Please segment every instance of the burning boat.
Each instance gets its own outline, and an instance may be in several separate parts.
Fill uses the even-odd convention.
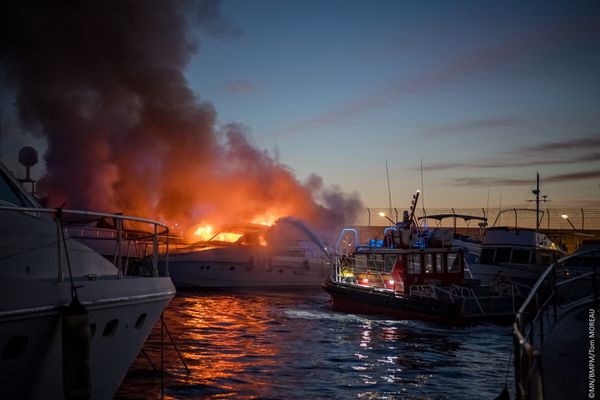
[[[489,285],[483,286],[476,280],[465,277],[465,258],[462,249],[452,248],[450,243],[432,242],[428,243],[418,239],[424,237],[419,230],[413,213],[418,196],[418,192],[413,198],[410,215],[402,223],[384,229],[383,239],[372,239],[367,243],[358,245],[358,232],[353,229],[345,229],[340,236],[336,249],[340,247],[351,249],[336,256],[331,275],[324,285],[324,290],[331,295],[333,309],[346,312],[387,315],[401,319],[415,319],[454,324],[469,324],[481,321],[502,322],[511,320],[526,293],[521,293],[521,287],[507,279],[498,280]]]
[[[190,245],[175,246],[169,253],[162,254],[161,259],[168,259],[170,275],[177,287],[186,288],[256,288],[279,287],[321,287],[330,271],[330,261],[327,248],[317,236],[298,221],[284,217],[272,226],[257,224],[249,224],[216,232],[207,240]]]

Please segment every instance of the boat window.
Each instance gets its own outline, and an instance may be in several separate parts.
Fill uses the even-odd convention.
[[[444,267],[442,255],[441,253],[437,253],[435,256],[436,260],[436,272],[439,273],[443,273],[444,271]]]
[[[480,258],[480,262],[483,264],[494,264],[494,255],[495,249],[482,249],[481,255]]]
[[[496,263],[508,263],[510,260],[511,248],[498,248],[496,251],[496,255],[495,259]]]
[[[368,258],[369,269],[376,270],[382,270],[383,268],[383,255],[381,254],[370,254]]]
[[[387,272],[391,272],[397,260],[397,255],[393,254],[387,254],[389,255],[385,255],[385,271]]]
[[[421,274],[421,255],[419,254],[409,254],[407,260],[407,273],[410,274]]]
[[[425,254],[425,261],[424,265],[425,267],[425,273],[428,274],[433,273],[433,254],[429,253],[427,254]]]
[[[458,255],[458,253],[447,253],[447,258],[448,272],[452,273],[456,273],[461,271],[460,264],[460,259]]]
[[[552,262],[551,255],[548,253],[544,253],[540,254],[540,264],[543,265],[548,265]]]
[[[511,263],[516,264],[528,264],[529,262],[530,255],[530,251],[527,249],[513,249],[512,254]]]
[[[363,255],[356,255],[355,258],[355,268],[360,271],[366,271],[367,269],[367,257],[364,253]]]
[[[8,177],[2,174],[0,180],[0,200],[13,204],[20,207],[33,207],[33,205],[19,189]]]

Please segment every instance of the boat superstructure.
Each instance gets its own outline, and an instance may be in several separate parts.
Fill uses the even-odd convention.
[[[33,196],[27,193],[4,166],[0,164],[0,352],[0,384],[3,398],[14,399],[84,398],[99,399],[112,398],[155,323],[176,291],[168,275],[159,276],[157,256],[144,276],[126,275],[119,256],[115,265],[95,251],[68,236],[63,225],[63,218],[74,215],[112,218],[122,221],[132,221],[147,226],[156,255],[163,236],[167,237],[168,227],[158,222],[125,216],[74,210],[42,208]]]
[[[567,254],[563,249],[538,230],[529,228],[511,227],[497,227],[493,226],[487,230],[481,245],[481,253],[478,262],[470,263],[469,268],[474,278],[480,279],[483,284],[488,284],[499,276],[505,276],[531,287],[547,266]],[[528,209],[518,210],[505,210],[506,212],[533,211]]]
[[[476,216],[472,215],[458,214],[457,213],[437,214],[422,216],[418,218],[422,225],[426,241],[437,245],[446,246],[450,245],[456,249],[462,249],[465,258],[465,262],[469,265],[473,263],[478,262],[481,254],[481,242],[480,237],[483,237],[487,226],[487,217]],[[461,235],[457,233],[457,220],[462,220],[468,227],[470,222],[478,220],[479,238],[466,235]],[[441,227],[443,221],[449,219],[453,220],[453,228]],[[434,227],[425,225],[431,220],[436,221],[437,226]]]
[[[537,280],[546,267],[560,258],[566,255],[565,250],[555,243],[546,235],[539,230],[544,214],[540,209],[540,202],[548,201],[545,195],[543,200],[540,199],[540,178],[537,174],[536,187],[532,192],[535,196],[536,209],[524,208],[516,208],[500,210],[491,228],[486,231],[481,247],[480,261],[468,265],[473,276],[479,279],[485,284],[489,283],[500,276],[504,276],[531,287]],[[519,227],[518,217],[524,213],[535,213],[535,228],[530,228]],[[514,226],[501,226],[497,225],[501,217],[514,213]]]

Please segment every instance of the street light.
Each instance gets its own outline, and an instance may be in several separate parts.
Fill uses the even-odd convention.
[[[396,222],[395,222],[388,217],[384,212],[380,212],[377,214],[381,217],[382,217],[386,218],[389,221],[394,225],[396,225]]]
[[[561,217],[566,220],[573,229],[573,230],[577,230],[575,226],[573,224],[569,218],[567,214],[562,214]]]

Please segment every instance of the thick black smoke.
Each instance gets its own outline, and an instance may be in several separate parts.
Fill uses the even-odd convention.
[[[196,97],[184,75],[185,68],[199,45],[194,31],[215,35],[238,35],[239,29],[220,15],[218,1],[47,1],[9,1],[0,6],[0,67],[6,88],[14,93],[19,120],[25,131],[44,136],[49,144],[45,157],[47,172],[38,189],[49,194],[56,205],[66,201],[68,206],[130,213],[190,226],[201,220],[251,219],[269,212],[295,216],[321,226],[337,225],[351,220],[361,206],[357,195],[347,196],[335,189],[327,189],[321,184],[309,188],[300,184],[289,170],[249,144],[237,126],[229,126],[223,142],[215,132],[215,110],[211,104]],[[321,196],[321,206],[314,201]]]

